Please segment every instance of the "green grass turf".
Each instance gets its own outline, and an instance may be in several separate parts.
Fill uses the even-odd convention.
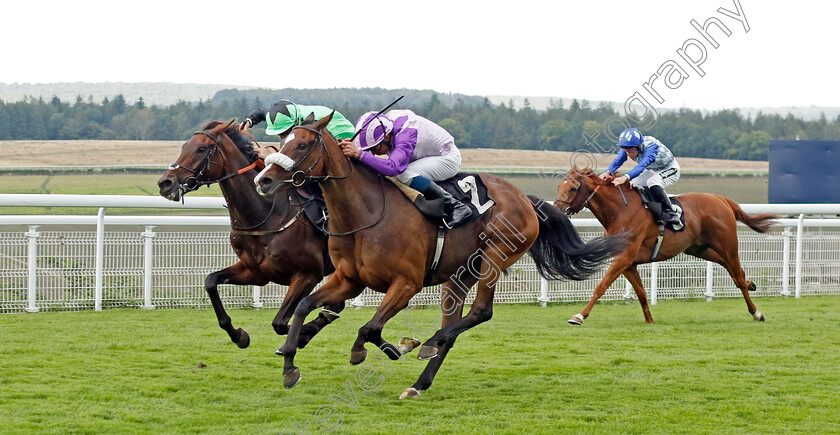
[[[493,319],[461,335],[432,386],[418,399],[397,401],[397,396],[415,381],[425,364],[415,356],[390,363],[390,372],[372,358],[380,352],[370,345],[367,365],[349,366],[349,351],[358,328],[372,317],[373,309],[350,309],[298,354],[296,362],[303,374],[301,384],[288,391],[282,385],[282,359],[272,353],[282,341],[270,328],[273,310],[231,310],[234,324],[251,332],[251,347],[241,350],[229,341],[210,310],[139,310],[117,309],[93,312],[0,315],[0,430],[6,433],[296,433],[295,424],[309,422],[308,433],[320,433],[315,414],[321,409],[322,424],[343,433],[836,433],[840,427],[839,372],[836,359],[840,352],[840,296],[801,298],[761,298],[755,301],[768,320],[753,322],[742,299],[703,301],[662,301],[651,309],[657,324],[645,325],[638,305],[599,303],[581,328],[568,325],[565,320],[582,308],[582,304],[522,305],[496,305]],[[437,308],[411,310],[410,318],[418,330],[427,329],[435,323]],[[386,325],[383,336],[392,340],[410,333],[403,311]],[[370,392],[361,388],[359,367],[378,371],[367,380]],[[347,405],[352,390],[356,400]]]

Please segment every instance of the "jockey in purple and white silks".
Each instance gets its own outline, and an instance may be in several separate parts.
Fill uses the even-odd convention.
[[[674,184],[680,178],[680,167],[670,150],[658,140],[651,136],[643,136],[636,128],[627,128],[619,136],[619,141],[616,145],[621,148],[617,156],[601,178],[605,180],[614,175],[617,170],[621,167],[628,157],[636,161],[637,165],[625,174],[613,180],[613,184],[618,185],[631,180],[631,186],[647,188],[652,194],[655,200],[661,204],[663,209],[663,221],[676,225],[680,223],[679,214],[675,209],[664,188]]]
[[[382,175],[395,177],[400,181],[420,192],[428,199],[443,198],[448,227],[453,227],[471,215],[469,207],[457,200],[435,183],[455,176],[461,168],[461,155],[454,143],[454,138],[446,130],[429,120],[420,116],[409,110],[392,110],[384,114],[368,112],[361,116],[356,124],[357,138],[353,141],[345,140],[340,143],[345,155],[355,158]],[[376,157],[386,155],[387,158]]]

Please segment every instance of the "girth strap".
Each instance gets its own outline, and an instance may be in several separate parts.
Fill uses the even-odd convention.
[[[652,262],[656,261],[656,257],[657,257],[661,247],[664,238],[665,228],[665,224],[659,224],[659,230],[656,243],[652,252],[650,261]]]
[[[438,227],[436,242],[435,240],[435,252],[433,260],[426,274],[424,281],[424,286],[429,285],[436,274],[438,269],[439,263],[440,258],[441,258],[445,240],[445,234],[446,232],[443,226]]]

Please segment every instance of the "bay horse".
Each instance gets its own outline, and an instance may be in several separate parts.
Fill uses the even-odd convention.
[[[616,255],[583,311],[569,318],[569,324],[580,325],[588,317],[594,305],[619,275],[623,274],[631,284],[641,305],[646,323],[653,323],[641,278],[636,265],[657,261],[667,260],[683,252],[699,258],[717,263],[724,267],[742,293],[750,313],[756,321],[765,321],[765,315],[757,310],[749,295],[756,287],[754,281],[746,280],[739,259],[736,221],[740,221],[755,231],[761,233],[768,232],[777,216],[769,214],[748,215],[733,201],[720,195],[705,193],[687,193],[676,196],[685,213],[685,227],[683,231],[677,232],[666,230],[657,257],[652,259],[660,228],[644,205],[638,192],[627,183],[615,187],[610,181],[603,180],[590,169],[573,167],[558,187],[558,196],[554,205],[570,216],[587,207],[604,227],[606,234],[630,234],[629,243],[624,252]]]
[[[250,342],[250,335],[241,328],[234,328],[222,304],[217,287],[222,284],[263,286],[270,282],[288,286],[287,293],[271,325],[277,334],[282,335],[288,332],[288,324],[294,309],[303,297],[309,294],[329,271],[327,260],[327,237],[310,222],[302,211],[301,204],[288,195],[280,195],[268,200],[253,189],[253,179],[262,167],[250,138],[234,124],[211,121],[194,134],[182,147],[180,156],[158,181],[160,195],[173,201],[179,201],[183,195],[204,185],[219,183],[230,215],[231,229],[230,241],[239,261],[230,267],[211,273],[206,277],[205,286],[220,326],[239,348],[246,348]],[[336,305],[332,311],[325,310],[309,324],[301,336],[299,345],[304,346],[318,331],[336,318],[344,303]]]
[[[615,252],[623,247],[625,241],[617,237],[601,237],[587,243],[583,242],[567,217],[544,201],[528,197],[512,184],[495,175],[480,175],[495,204],[473,222],[448,231],[437,270],[424,279],[434,258],[437,229],[434,223],[422,215],[397,187],[369,168],[344,156],[336,140],[325,128],[332,115],[317,121],[308,121],[294,128],[284,141],[280,150],[266,159],[267,166],[254,181],[258,191],[267,196],[310,180],[319,180],[331,218],[329,248],[336,270],[321,287],[301,301],[297,308],[285,343],[281,348],[284,359],[284,385],[291,389],[300,379],[300,371],[294,364],[296,336],[309,312],[326,304],[335,304],[357,296],[366,286],[385,295],[372,319],[360,328],[351,351],[350,363],[358,364],[365,360],[367,341],[377,346],[391,359],[399,359],[401,355],[394,345],[382,339],[383,325],[407,305],[424,286],[442,284],[442,301],[454,301],[453,309],[443,309],[442,327],[422,345],[418,358],[430,360],[417,382],[403,392],[400,398],[415,397],[430,387],[434,377],[459,334],[491,318],[495,285],[501,273],[529,251],[541,274],[549,278],[583,279],[595,272]],[[463,316],[463,302],[468,291],[478,281],[478,289],[468,315]]]

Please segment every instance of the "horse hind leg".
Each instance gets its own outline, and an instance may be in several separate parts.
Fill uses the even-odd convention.
[[[470,289],[475,283],[477,278],[469,276],[459,281],[460,287],[450,280],[444,284],[441,292],[442,298],[441,308],[443,316],[441,328],[445,328],[461,319],[463,315],[463,309],[466,292],[462,288]],[[416,382],[399,396],[400,399],[419,397],[421,391],[428,389],[431,385],[434,378],[449,351],[454,345],[457,335],[431,348],[427,347],[427,353],[431,354],[428,358],[428,363]],[[418,359],[425,359],[422,354],[418,354]]]
[[[745,274],[741,266],[736,246],[727,250],[716,248],[711,248],[704,251],[699,257],[719,264],[725,268],[731,277],[734,283],[741,291],[747,305],[749,312],[755,321],[765,321],[765,316],[762,312],[758,311],[755,305],[752,301],[749,293],[755,290],[756,286],[754,282],[745,278]]]

